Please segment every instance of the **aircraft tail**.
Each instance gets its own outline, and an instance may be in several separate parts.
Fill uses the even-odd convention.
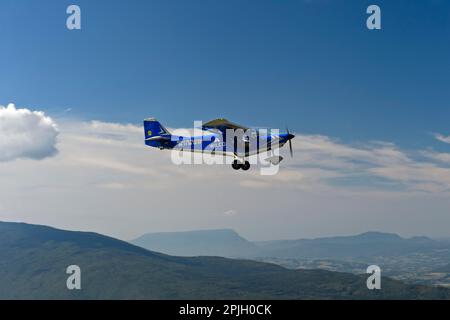
[[[161,124],[156,119],[152,118],[149,118],[144,120],[144,125],[145,139],[146,141],[151,140],[158,140],[158,138],[163,137],[170,137],[170,132]]]

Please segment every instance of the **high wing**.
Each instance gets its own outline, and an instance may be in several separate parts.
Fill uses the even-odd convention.
[[[248,137],[245,137],[245,133],[249,128],[232,122],[228,120],[223,118],[212,120],[202,125],[202,129],[206,131],[209,130],[217,130],[221,132],[225,137],[226,133],[226,130],[238,130],[240,131],[233,133],[238,135],[238,139],[235,143],[234,155],[241,155],[243,158],[249,151],[249,144]]]
[[[202,129],[205,130],[216,129],[224,133],[227,129],[238,130],[236,129],[241,129],[245,131],[249,129],[248,128],[237,124],[223,118],[219,118],[219,119],[212,120],[204,124],[203,123]]]

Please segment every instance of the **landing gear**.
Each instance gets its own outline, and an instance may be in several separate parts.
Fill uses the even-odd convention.
[[[238,170],[242,168],[242,163],[238,162],[240,161],[234,160],[232,164],[232,168],[235,170]]]
[[[247,161],[246,161],[243,163],[237,160],[234,160],[232,164],[232,168],[235,170],[237,170],[241,169],[245,171],[249,170],[250,168],[250,163]]]

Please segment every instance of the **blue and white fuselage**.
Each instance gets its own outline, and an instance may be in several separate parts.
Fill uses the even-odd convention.
[[[252,129],[237,125],[225,119],[218,119],[203,124],[201,128],[194,129],[194,135],[178,135],[172,134],[154,118],[144,119],[145,141],[146,145],[164,150],[164,149],[191,152],[198,152],[216,155],[230,156],[235,159],[232,165],[234,169],[242,169],[247,170],[251,166],[246,159],[250,156],[280,148],[295,137],[290,132],[280,133],[278,130]],[[278,156],[278,160],[273,160],[279,163],[283,158]]]

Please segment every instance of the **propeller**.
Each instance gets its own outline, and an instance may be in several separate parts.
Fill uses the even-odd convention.
[[[287,135],[288,133],[289,148],[291,157],[293,157],[293,154],[292,141],[291,141],[293,137],[294,136],[290,134],[288,127],[286,127]]]

